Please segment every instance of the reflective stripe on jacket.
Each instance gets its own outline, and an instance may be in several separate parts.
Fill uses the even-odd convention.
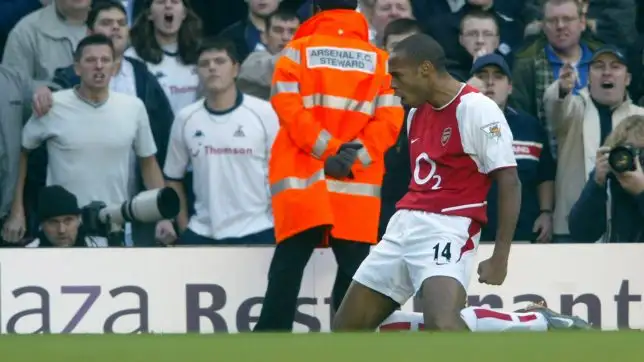
[[[273,146],[269,168],[269,177],[272,196],[277,242],[315,226],[332,225],[331,234],[336,238],[369,243],[376,243],[380,203],[379,197],[384,168],[384,152],[395,143],[403,121],[403,110],[390,87],[391,79],[387,71],[387,53],[368,43],[368,26],[364,16],[354,11],[336,10],[322,12],[305,22],[285,49],[277,63],[273,79],[271,101],[280,119],[280,129]],[[324,161],[330,156],[335,155],[342,143],[359,142],[364,146],[359,152],[359,157],[352,169],[354,179],[333,179],[324,175]]]

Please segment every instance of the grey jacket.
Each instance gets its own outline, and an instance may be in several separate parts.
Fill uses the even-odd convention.
[[[21,148],[21,134],[23,125],[30,116],[31,108],[31,101],[34,90],[33,82],[26,76],[16,71],[0,65],[0,120],[0,220],[9,213],[17,181]]]
[[[87,28],[83,26],[69,26],[56,13],[55,5],[53,4],[33,12],[20,20],[9,34],[6,42],[3,61],[3,65],[16,69],[28,75],[34,80],[45,82],[52,79],[56,69],[67,66],[73,63],[73,54],[79,41],[87,35]]]
[[[272,79],[275,67],[279,54],[273,55],[266,51],[255,51],[248,56],[242,64],[237,81],[238,88],[242,92],[268,101],[270,97]]]

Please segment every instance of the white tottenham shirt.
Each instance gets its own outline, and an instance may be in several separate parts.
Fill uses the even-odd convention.
[[[74,88],[57,92],[53,93],[53,106],[49,113],[39,118],[32,117],[25,126],[22,135],[22,147],[32,151],[45,142],[48,152],[47,185],[60,185],[75,194],[81,207],[93,201],[102,201],[108,204],[121,203],[129,198],[128,182],[131,171],[131,150],[133,149],[138,157],[146,157],[153,156],[157,150],[150,128],[147,112],[139,98],[111,91],[108,99],[100,104],[93,104],[79,96]]]
[[[176,45],[173,49],[166,49],[161,62],[157,64],[146,62],[148,69],[157,79],[168,99],[174,113],[177,114],[180,110],[196,101],[198,96],[199,81],[195,65],[187,65],[182,63],[176,52]],[[134,48],[130,48],[124,53],[126,55],[145,62],[137,54]]]
[[[172,180],[181,180],[186,172],[188,165],[192,163],[193,177],[193,187],[196,199],[195,206],[196,213],[191,219],[188,227],[194,232],[205,237],[216,239],[241,237],[259,232],[273,227],[273,220],[268,180],[268,162],[271,147],[279,127],[277,116],[269,102],[240,93],[236,105],[228,111],[216,112],[207,108],[203,99],[180,111],[173,124],[164,171],[165,176]]]

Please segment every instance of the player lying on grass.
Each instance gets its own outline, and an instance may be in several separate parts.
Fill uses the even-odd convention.
[[[486,222],[486,198],[492,182],[496,182],[499,198],[497,236],[492,256],[478,265],[479,282],[499,286],[505,280],[510,249],[520,208],[521,192],[512,144],[513,138],[503,113],[495,102],[474,88],[456,80],[446,71],[446,57],[442,48],[432,37],[416,33],[397,44],[390,56],[388,65],[392,80],[391,86],[404,104],[412,106],[407,122],[412,179],[407,193],[397,205],[398,210],[391,219],[381,242],[375,246],[356,272],[332,324],[333,331],[374,331],[401,305],[415,294],[421,299],[424,329],[448,331],[486,330],[484,321],[491,318],[478,318],[492,312],[462,307],[475,261],[481,228]],[[521,321],[530,319],[544,328],[560,318],[562,325],[573,327],[577,321],[553,315],[550,310],[534,309],[529,315],[507,314],[506,319]]]
[[[590,325],[579,317],[562,315],[553,311],[546,306],[545,301],[516,311],[512,313],[506,313],[483,307],[467,307],[461,310],[461,317],[471,332],[480,332],[543,331],[561,329],[591,329]],[[378,331],[415,331],[424,330],[423,313],[395,311],[378,327]]]

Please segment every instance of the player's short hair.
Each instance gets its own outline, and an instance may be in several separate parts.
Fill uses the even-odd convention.
[[[291,10],[285,9],[278,9],[272,13],[267,17],[265,22],[266,27],[266,31],[268,31],[272,25],[275,19],[278,19],[284,21],[289,21],[296,20],[301,23],[301,20],[297,13]]]
[[[102,0],[98,1],[95,1],[90,10],[87,17],[86,22],[88,29],[93,30],[97,19],[99,15],[102,11],[116,9],[123,13],[123,14],[127,16],[127,11],[124,6],[122,2],[114,0]]]
[[[80,41],[75,50],[74,55],[74,61],[77,62],[81,60],[84,49],[89,46],[106,45],[111,49],[113,58],[115,55],[115,51],[113,43],[111,39],[106,36],[102,34],[93,34],[87,36]]]
[[[234,43],[227,38],[221,37],[211,37],[203,40],[199,46],[197,52],[197,60],[204,53],[210,51],[222,51],[226,52],[231,59],[233,63],[237,64],[241,61]]]
[[[447,59],[443,47],[432,37],[423,33],[417,33],[406,38],[394,46],[394,52],[403,54],[405,58],[419,65],[426,61],[430,62],[438,72],[446,72],[446,67]]]
[[[400,18],[402,19],[397,19],[390,22],[385,26],[383,33],[383,42],[386,46],[389,36],[394,35],[399,35],[411,33],[418,33],[423,31],[420,24],[417,20],[406,18]]]
[[[553,5],[561,5],[569,3],[573,3],[577,6],[578,10],[578,14],[581,16],[584,15],[583,6],[582,2],[577,0],[542,0],[542,9],[545,13],[545,8],[548,4]]]
[[[459,26],[459,32],[462,34],[465,21],[471,18],[487,20],[493,21],[497,30],[497,33],[499,33],[499,23],[494,13],[480,9],[475,8],[466,12],[461,19]]]
[[[314,8],[318,8],[323,11],[330,10],[355,10],[358,6],[358,0],[313,0]]]

